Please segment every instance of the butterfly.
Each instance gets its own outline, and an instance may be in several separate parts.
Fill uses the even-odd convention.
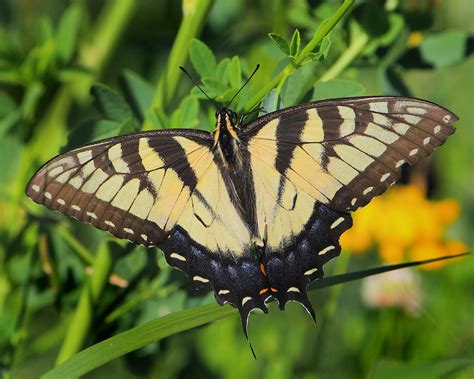
[[[52,159],[37,171],[28,184],[26,193],[33,201],[140,245],[161,248],[169,264],[185,272],[196,287],[213,291],[218,304],[230,303],[239,310],[245,336],[250,312],[257,309],[267,313],[267,302],[277,300],[282,310],[290,299],[301,303],[314,319],[315,314],[307,295],[307,286],[312,281],[323,277],[323,265],[340,253],[339,237],[352,226],[351,213],[382,193],[399,178],[403,164],[413,165],[429,155],[454,132],[453,123],[459,118],[447,109],[427,101],[411,98],[385,96],[344,98],[302,104],[266,114],[246,124],[239,121],[236,113],[224,106],[217,111],[215,129],[212,133],[193,129],[157,130],[114,137],[71,150]]]

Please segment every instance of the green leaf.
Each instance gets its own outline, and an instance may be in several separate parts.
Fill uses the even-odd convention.
[[[46,379],[56,379],[67,377],[79,377],[108,362],[123,355],[174,334],[224,318],[237,314],[237,310],[229,305],[221,307],[215,303],[172,313],[119,334],[85,349],[51,370],[41,378]],[[460,254],[455,256],[446,256],[427,260],[380,267],[326,278],[313,282],[310,288],[322,288],[393,270],[467,255]]]
[[[339,275],[336,275],[312,282],[309,286],[309,290],[313,290],[320,289],[344,283],[387,272],[405,268],[412,267],[435,262],[452,259],[463,257],[468,255],[471,253],[460,253],[462,254],[451,255],[419,261],[414,261],[408,262],[377,267],[369,269],[351,272]]]
[[[205,90],[209,97],[214,98],[220,95],[221,95],[228,90],[228,87],[226,86],[221,82],[217,80],[211,78],[207,78],[202,81],[205,85],[204,91]]]
[[[212,51],[206,44],[201,41],[197,39],[193,39],[190,46],[190,58],[193,65],[195,69],[199,74],[203,78],[214,78],[216,74],[217,65],[215,57]]]
[[[287,80],[283,86],[280,95],[283,108],[295,105],[300,102],[306,93],[310,90],[315,77],[314,70],[314,65],[305,65],[299,69],[291,76]]]
[[[290,54],[290,50],[288,44],[284,38],[279,35],[275,33],[268,33],[269,37],[276,43],[279,48],[284,54],[288,56]]]
[[[94,84],[91,90],[91,93],[94,98],[94,104],[104,115],[108,119],[113,121],[122,122],[132,118],[133,114],[129,106],[118,92],[107,86],[102,84]]]
[[[230,65],[229,63],[228,77],[232,88],[240,88],[241,86],[241,66],[240,61],[238,56],[234,56],[231,60]]]
[[[136,117],[142,122],[143,122],[145,114],[149,108],[152,102],[155,90],[154,87],[139,75],[128,69],[123,72],[120,83],[125,98],[127,102],[132,109]]]
[[[57,48],[57,53],[60,60],[63,64],[68,63],[71,59],[76,47],[77,39],[81,18],[81,9],[78,3],[73,3],[65,10],[59,22],[56,38]]]
[[[15,101],[8,93],[4,91],[0,91],[0,119],[4,118],[5,117],[12,112],[17,108],[17,105]]]
[[[217,320],[233,315],[237,314],[237,310],[229,306],[221,307],[216,304],[211,304],[173,313],[155,320],[146,323],[110,338],[92,346],[80,352],[44,375],[42,379],[51,379],[71,377],[78,377],[118,357],[147,345],[153,342],[183,331]]]
[[[198,125],[199,119],[199,103],[196,97],[189,95],[183,99],[179,107],[173,114],[171,118],[171,128],[194,128]]]
[[[329,34],[323,38],[320,45],[319,50],[320,57],[321,57],[324,59],[326,59],[330,49],[331,43],[331,34]]]
[[[444,377],[449,374],[474,365],[474,359],[470,358],[455,358],[453,359],[443,360],[431,362],[400,362],[385,360],[381,360],[377,365],[373,373],[368,377],[371,379],[396,379],[400,378],[409,379],[439,378]]]
[[[301,40],[299,30],[297,29],[295,29],[294,33],[291,40],[289,50],[289,55],[293,57],[295,57],[299,54]]]
[[[11,136],[7,135],[0,138],[0,150],[4,159],[0,159],[0,183],[4,188],[9,188],[11,187],[10,183],[12,183],[20,163],[20,153],[22,149],[22,145],[18,139]]]
[[[216,79],[226,84],[230,83],[229,82],[228,73],[229,68],[230,60],[229,58],[224,58],[218,63],[216,71]]]
[[[280,109],[281,107],[281,99],[276,89],[273,89],[266,95],[262,102],[262,106],[263,110],[260,114],[261,116],[266,114],[267,113],[273,112]]]
[[[337,79],[333,79],[325,82],[316,83],[313,87],[313,94],[311,100],[314,101],[334,98],[349,97],[360,96],[364,94],[365,88],[360,84],[356,82],[348,80]]]
[[[420,48],[421,54],[424,60],[437,68],[446,67],[461,61],[465,56],[467,40],[468,36],[467,32],[461,31],[449,31],[447,32],[439,33],[426,36],[421,43]]]
[[[22,101],[21,107],[23,116],[26,120],[30,120],[34,119],[38,103],[45,90],[44,85],[38,81],[34,81],[28,85],[27,89]]]
[[[197,127],[199,120],[199,102],[195,97],[191,96],[186,96],[188,97],[184,98],[180,105],[180,116],[179,121],[178,128],[193,128]]]
[[[68,135],[68,141],[66,145],[60,149],[63,152],[82,145],[95,141],[111,137],[118,135],[122,126],[121,122],[109,120],[99,120],[97,121],[87,121],[79,124],[72,129]]]

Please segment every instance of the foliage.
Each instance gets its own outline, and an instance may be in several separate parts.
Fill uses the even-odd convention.
[[[47,2],[0,2],[0,184],[0,371],[4,377],[38,377],[64,361],[50,377],[78,362],[75,373],[84,373],[95,367],[94,377],[257,377],[356,378],[449,376],[457,379],[473,376],[474,332],[471,313],[474,289],[472,258],[419,274],[424,300],[422,312],[408,315],[396,304],[388,308],[366,307],[357,282],[331,286],[378,272],[367,270],[383,261],[396,262],[401,260],[385,252],[402,243],[403,253],[411,249],[408,258],[416,260],[464,251],[464,244],[450,250],[448,240],[473,244],[474,206],[471,165],[473,75],[471,6],[444,2],[365,1],[361,3],[352,0],[298,1],[190,0],[181,2],[109,0],[103,4],[81,1],[66,3],[55,0]],[[456,134],[435,155],[434,159],[405,174],[401,184],[410,184],[384,196],[355,214],[355,227],[345,235],[348,250],[326,267],[329,278],[313,287],[332,286],[312,293],[319,320],[315,327],[300,308],[289,306],[285,313],[277,313],[272,305],[270,315],[252,315],[250,334],[259,359],[253,361],[236,317],[229,317],[199,329],[177,333],[234,314],[234,308],[215,306],[211,295],[191,290],[182,273],[169,269],[160,253],[131,245],[33,204],[23,194],[28,179],[40,165],[60,151],[102,138],[146,129],[191,127],[213,130],[214,106],[178,71],[179,66],[191,67],[206,93],[223,105],[232,98],[258,63],[261,68],[231,105],[240,114],[263,106],[266,112],[306,101],[336,97],[385,94],[408,95],[432,100],[455,111],[461,117]],[[113,354],[107,355],[105,347],[111,341],[120,341]],[[88,352],[95,365],[79,360]],[[105,362],[132,350],[123,358]]]

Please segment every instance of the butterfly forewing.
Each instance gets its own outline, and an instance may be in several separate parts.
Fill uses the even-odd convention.
[[[328,205],[337,211],[352,211],[367,204],[373,197],[382,193],[399,178],[402,164],[413,164],[432,153],[435,148],[443,143],[454,130],[451,124],[458,119],[453,113],[437,105],[423,100],[394,97],[372,97],[370,98],[353,98],[324,101],[286,109],[261,118],[250,124],[246,133],[252,156],[262,161],[271,160],[278,173],[314,199]],[[283,181],[280,187],[275,187],[273,192],[281,193],[284,186]]]
[[[55,158],[43,166],[31,180],[27,188],[27,193],[34,201],[110,232],[120,238],[124,238],[143,245],[157,245],[165,239],[169,230],[176,222],[187,203],[192,191],[197,184],[195,168],[191,168],[190,163],[202,169],[198,164],[209,151],[208,135],[192,132],[183,137],[183,132],[174,133],[159,131],[109,139],[73,150]]]

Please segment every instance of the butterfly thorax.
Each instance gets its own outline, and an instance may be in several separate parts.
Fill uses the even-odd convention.
[[[238,136],[237,117],[236,113],[224,107],[216,112],[216,126],[213,137],[214,137],[214,147],[226,167],[239,170],[242,165],[242,159],[240,147],[240,141]]]

